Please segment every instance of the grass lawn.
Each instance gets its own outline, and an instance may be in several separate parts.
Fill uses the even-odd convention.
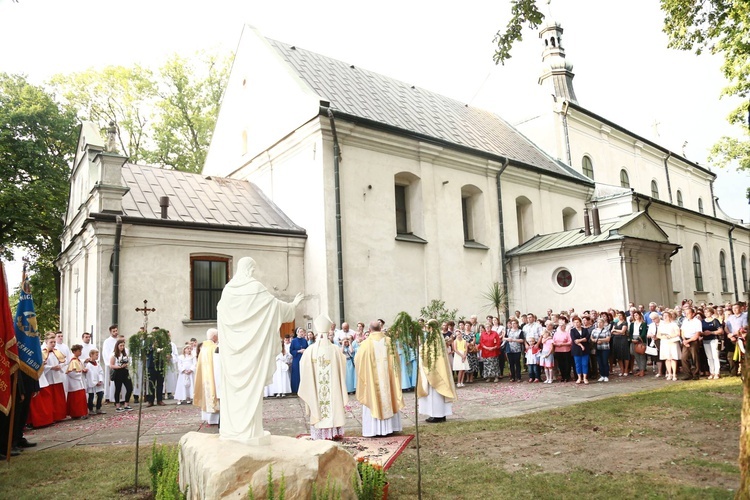
[[[526,498],[732,498],[739,481],[739,471],[737,462],[742,385],[738,378],[675,384],[654,391],[622,396],[506,419],[464,422],[420,426],[423,473],[423,492],[426,498],[476,499]],[[388,472],[391,498],[413,498],[416,494],[416,443],[403,453]]]
[[[420,426],[424,494],[429,499],[574,498],[732,498],[739,479],[737,461],[742,387],[738,378],[725,378],[718,381],[678,382],[658,390],[606,399],[512,418],[481,421],[450,421],[446,424]],[[134,447],[81,447],[30,452],[14,458],[10,465],[0,463],[0,499],[101,499],[124,498],[119,492],[133,484]],[[387,473],[390,484],[390,498],[414,498],[416,494],[416,446],[413,442]],[[151,444],[142,446],[140,483],[147,486]]]

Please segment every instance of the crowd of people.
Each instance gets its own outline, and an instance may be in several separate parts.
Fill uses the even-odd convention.
[[[466,319],[444,321],[441,326],[456,387],[461,388],[480,379],[497,384],[507,376],[510,383],[535,383],[574,382],[578,384],[607,383],[610,377],[644,377],[650,369],[652,375],[671,381],[679,379],[719,379],[723,358],[726,362],[726,374],[737,375],[747,333],[747,305],[742,302],[717,306],[685,300],[671,309],[651,303],[647,307],[630,304],[627,309],[599,311],[591,309],[579,313],[572,309],[556,313],[549,309],[543,317],[518,311],[505,322],[490,314],[482,323],[475,314]],[[289,380],[280,386],[268,386],[266,395],[278,397],[297,392],[300,382],[299,361],[307,348],[316,341],[313,332],[298,328],[294,339],[285,338],[282,352],[277,359],[277,374],[287,373]],[[354,331],[344,322],[339,330],[334,323],[327,336],[346,358],[346,386],[349,394],[356,393],[357,381],[354,361],[359,347],[372,331],[360,322]],[[402,391],[412,391],[416,385],[416,354],[398,346]],[[380,320],[386,334],[385,323]]]

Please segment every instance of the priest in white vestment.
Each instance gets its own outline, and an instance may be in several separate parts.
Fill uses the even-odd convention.
[[[310,419],[311,434],[312,440],[325,439],[329,440],[343,437],[346,418],[345,407],[348,402],[348,394],[346,384],[346,360],[340,349],[328,339],[327,334],[332,324],[331,320],[324,313],[313,321],[318,340],[305,350],[300,361],[300,384],[298,392],[298,396],[305,402]]]
[[[167,362],[165,377],[164,390],[167,397],[164,399],[173,398],[176,390],[178,376],[179,376],[178,362],[179,358],[179,353],[176,345],[174,341],[171,341],[171,354]],[[168,332],[170,339],[171,340],[171,332]]]
[[[197,360],[193,405],[201,408],[201,421],[213,425],[218,425],[220,422],[220,409],[219,380],[217,376],[218,355],[216,353],[218,338],[218,329],[212,328],[207,331],[207,340],[202,343]]]
[[[294,321],[296,307],[303,298],[299,293],[291,304],[277,299],[253,276],[256,265],[254,259],[245,257],[240,260],[234,277],[226,284],[217,307],[217,322],[221,343],[220,355],[222,372],[221,389],[224,396],[222,403],[222,422],[220,430],[221,437],[248,443],[261,444],[269,433],[263,430],[262,413],[264,387],[271,383],[275,369],[275,360],[278,350],[279,331],[282,323]]]
[[[452,404],[456,399],[456,391],[451,367],[448,358],[444,342],[441,339],[437,346],[436,357],[431,360],[427,359],[426,350],[419,348],[420,358],[417,386],[417,395],[419,399],[419,413],[429,417],[425,420],[429,423],[446,422],[446,417],[452,415]],[[427,324],[427,328],[438,329],[438,322],[432,318]]]
[[[383,436],[403,430],[399,411],[405,406],[399,377],[400,371],[400,361],[397,353],[392,352],[390,345],[391,340],[382,333],[380,320],[376,320],[370,323],[370,334],[361,344],[355,356],[355,368],[357,376],[356,396],[362,405],[362,433],[363,437]]]

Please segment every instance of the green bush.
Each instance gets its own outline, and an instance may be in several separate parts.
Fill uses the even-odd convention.
[[[182,500],[187,497],[180,491],[179,484],[179,449],[171,446],[157,446],[155,441],[152,448],[152,454],[149,466],[149,471],[151,478],[151,489],[154,495],[157,500]]]
[[[165,447],[161,446],[157,447],[155,439],[152,447],[151,460],[149,464],[149,470],[151,481],[151,490],[155,495],[158,485],[158,478],[164,469],[165,463]]]
[[[373,464],[366,460],[358,459],[357,464],[357,470],[359,477],[359,481],[356,475],[352,478],[352,483],[358,500],[382,500],[383,494],[386,482],[385,473],[383,467],[378,464]]]

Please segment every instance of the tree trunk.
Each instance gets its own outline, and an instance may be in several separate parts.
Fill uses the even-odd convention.
[[[740,443],[739,457],[740,477],[740,484],[736,496],[736,500],[750,500],[750,350],[746,351],[742,365],[743,383],[743,398],[741,414]]]

